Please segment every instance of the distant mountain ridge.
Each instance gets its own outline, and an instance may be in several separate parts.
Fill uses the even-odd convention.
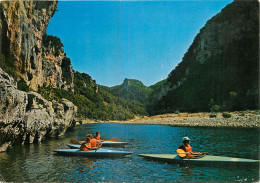
[[[152,91],[152,89],[144,85],[141,81],[134,79],[128,79],[126,78],[121,85],[118,85],[110,88],[110,92],[114,95],[129,100],[135,100],[139,101],[143,103],[146,103],[148,99],[148,94],[149,96]]]

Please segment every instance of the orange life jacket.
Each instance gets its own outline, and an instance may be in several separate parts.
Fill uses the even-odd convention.
[[[96,147],[96,142],[97,142],[95,138],[92,138],[90,142],[91,144],[91,148]]]
[[[100,142],[100,135],[98,135],[97,137],[96,135],[96,140],[99,140]]]
[[[80,151],[89,151],[89,149],[88,148],[91,148],[91,143],[88,143],[85,141],[82,144],[80,148]],[[87,147],[85,147],[85,144]],[[89,147],[87,148],[87,147]]]
[[[185,146],[185,151],[188,152],[192,152],[192,149],[190,145],[188,144],[189,145]],[[191,154],[187,154],[186,157],[192,157],[192,155]]]

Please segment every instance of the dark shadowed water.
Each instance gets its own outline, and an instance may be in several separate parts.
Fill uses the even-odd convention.
[[[191,140],[191,144],[194,151],[209,152],[213,155],[236,157],[255,159],[259,159],[259,129],[219,128],[183,127],[176,127],[161,125],[141,125],[119,124],[97,124],[78,125],[75,130],[66,134],[65,136],[59,139],[46,140],[40,144],[19,146],[10,148],[7,152],[0,153],[0,173],[6,182],[259,182],[259,167],[253,167],[249,166],[243,167],[228,167],[224,166],[220,167],[198,166],[181,166],[177,164],[169,164],[147,160],[140,157],[136,154],[145,153],[174,153],[180,144],[183,136],[187,135]],[[124,148],[116,148],[119,150],[125,150],[133,152],[132,156],[118,159],[101,159],[81,157],[75,157],[55,155],[51,150],[65,148],[70,139],[75,139],[84,140],[87,133],[94,133],[100,130],[101,138],[106,139],[117,138],[121,141],[129,142],[129,145]]]

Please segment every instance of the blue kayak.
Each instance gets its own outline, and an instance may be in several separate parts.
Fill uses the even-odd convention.
[[[79,149],[81,145],[75,144],[68,144],[66,145],[72,149]]]
[[[247,165],[255,165],[259,166],[260,160],[247,159],[241,158],[235,158],[231,157],[219,156],[206,155],[201,157],[202,158],[191,159],[181,158],[176,154],[139,154],[137,155],[148,159],[166,162],[168,163],[187,164],[194,164],[213,165],[228,165],[228,164],[232,165],[236,164]]]
[[[65,155],[78,156],[95,157],[121,157],[132,154],[132,152],[124,151],[111,150],[102,148],[101,148],[97,150],[85,151],[81,151],[78,149],[65,149],[53,150],[53,152],[56,152],[58,154]]]
[[[128,144],[127,142],[121,142],[107,141],[101,141],[102,146],[105,147],[119,147],[124,146]]]

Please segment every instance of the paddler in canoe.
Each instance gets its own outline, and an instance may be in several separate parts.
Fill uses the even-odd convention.
[[[192,152],[192,147],[190,145],[190,139],[187,137],[183,137],[182,139],[183,143],[177,150],[178,155],[182,158],[198,158],[202,157],[206,154],[210,154],[206,152],[204,153],[196,152]]]

